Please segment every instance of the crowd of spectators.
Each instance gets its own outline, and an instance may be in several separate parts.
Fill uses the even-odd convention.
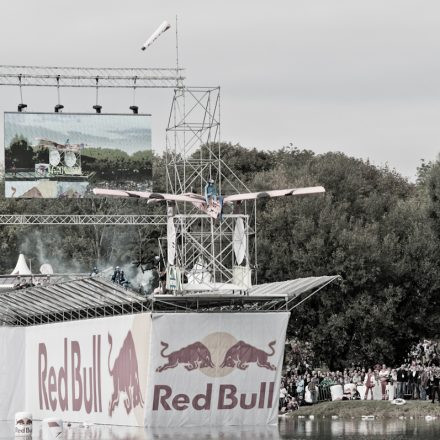
[[[404,363],[396,368],[391,368],[382,363],[370,368],[353,365],[349,368],[337,371],[332,371],[321,369],[314,369],[308,362],[304,361],[288,365],[282,377],[279,402],[279,408],[281,412],[292,411],[305,404],[313,404],[319,401],[332,400],[331,387],[335,385],[341,385],[342,392],[338,399],[380,399],[384,400],[403,399],[416,399],[425,400],[430,399],[433,403],[436,397],[440,403],[439,383],[440,377],[440,344],[435,341],[425,340],[413,347]]]

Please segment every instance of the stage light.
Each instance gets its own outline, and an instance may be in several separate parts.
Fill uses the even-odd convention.
[[[138,106],[134,105],[133,105],[129,107],[130,109],[131,111],[132,109],[133,114],[138,114],[138,110],[139,110]]]
[[[95,113],[100,114],[102,109],[102,106],[97,104],[93,106],[93,109],[97,112]]]
[[[59,113],[61,109],[62,110],[64,107],[64,106],[60,104],[57,104],[54,108],[55,113]]]
[[[170,29],[171,25],[166,21],[164,21],[156,30],[145,43],[142,47],[141,49],[144,50],[148,47],[163,33],[169,29]]]
[[[18,105],[18,112],[22,112],[23,110],[27,108],[27,105],[22,103]]]

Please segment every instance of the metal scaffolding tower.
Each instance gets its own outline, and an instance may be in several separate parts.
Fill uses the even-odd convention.
[[[250,192],[246,186],[222,158],[220,131],[220,87],[186,87],[175,90],[166,132],[167,176],[167,190],[175,194],[183,194],[189,192],[203,194],[206,183],[211,179],[216,183],[219,193]],[[250,226],[249,213],[254,214],[250,206],[243,204],[242,214],[225,214],[221,221],[201,214],[190,204],[186,203],[173,209],[169,214],[174,217],[172,228],[176,230],[176,265],[187,275],[198,271],[205,274],[204,282],[200,286],[201,290],[213,290],[225,288],[228,284],[236,286],[236,290],[247,291],[250,286],[251,266],[249,247],[249,238],[253,237],[252,245],[255,246],[255,227]],[[234,243],[240,240],[246,248],[244,265],[238,264],[234,249]],[[239,238],[235,230],[238,217],[242,223],[243,228]],[[200,276],[198,282],[204,277]]]

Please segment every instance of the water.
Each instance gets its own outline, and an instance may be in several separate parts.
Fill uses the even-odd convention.
[[[411,420],[390,419],[386,420],[364,420],[360,419],[346,420],[337,420],[317,418],[315,420],[294,418],[289,420],[281,419],[279,423],[279,439],[305,439],[310,440],[314,439],[327,440],[344,439],[401,440],[412,439],[431,440],[440,438],[440,420],[436,419],[428,422],[424,418],[420,418]]]
[[[440,419],[427,422],[423,419],[405,420],[394,419],[383,421],[343,420],[336,420],[316,418],[316,420],[291,418],[281,418],[278,427],[254,427],[242,428],[232,427],[211,429],[203,428],[162,429],[146,430],[140,428],[94,425],[87,427],[75,425],[64,430],[64,440],[206,440],[282,440],[286,439],[309,440],[317,439],[324,440],[346,439],[351,440],[357,439],[388,440],[407,440],[411,439],[432,440],[440,438]],[[0,440],[14,440],[13,422],[0,422]],[[39,423],[34,421],[34,432],[32,440],[43,440]]]

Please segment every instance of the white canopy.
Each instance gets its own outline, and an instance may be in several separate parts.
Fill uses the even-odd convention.
[[[17,262],[15,268],[11,274],[12,275],[30,275],[32,274],[26,262],[24,254],[20,254]]]

